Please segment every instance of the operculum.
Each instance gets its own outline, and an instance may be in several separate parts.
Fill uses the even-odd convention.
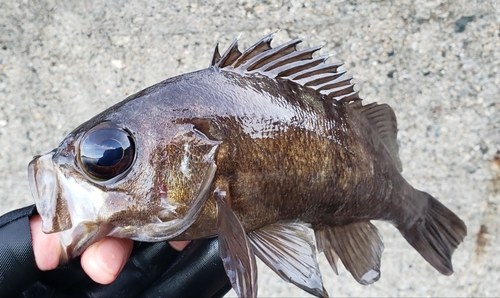
[[[183,215],[200,191],[207,188],[207,183],[212,183],[212,181],[207,181],[206,175],[214,163],[214,157],[220,141],[211,140],[202,133],[191,127],[192,128],[176,136],[163,147],[158,149],[163,151],[163,155],[160,159],[158,170],[160,174],[155,182],[161,193],[161,203],[162,210],[159,214],[160,220],[166,221]]]

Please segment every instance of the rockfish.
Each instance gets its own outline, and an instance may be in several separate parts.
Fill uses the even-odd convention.
[[[129,238],[140,241],[188,240],[218,236],[220,256],[233,287],[240,297],[252,297],[257,295],[256,255],[285,280],[316,296],[327,296],[316,259],[316,251],[324,252],[334,271],[339,258],[358,283],[371,284],[380,278],[380,260],[383,249],[382,237],[370,220],[386,220],[394,224],[409,243],[440,273],[450,275],[452,271],[451,255],[466,235],[466,226],[455,214],[426,192],[414,189],[401,175],[402,168],[398,153],[396,116],[387,104],[363,104],[345,71],[338,71],[342,63],[326,64],[327,56],[313,57],[320,47],[296,50],[301,38],[271,48],[271,33],[241,53],[237,38],[221,56],[216,48],[209,68],[171,78],[138,92],[80,125],[64,139],[57,149],[36,158],[29,164],[29,183],[46,233],[59,232],[66,259],[80,255],[88,246],[106,236]]]

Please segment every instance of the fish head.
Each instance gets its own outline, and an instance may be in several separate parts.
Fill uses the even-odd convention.
[[[220,142],[209,139],[189,123],[174,123],[165,119],[159,120],[153,115],[149,117],[140,116],[125,105],[111,108],[78,127],[65,138],[58,148],[46,154],[34,158],[28,166],[30,188],[43,223],[42,228],[45,233],[59,232],[61,244],[66,249],[69,258],[79,255],[86,247],[108,235],[144,241],[157,241],[170,239],[180,234],[192,224],[201,210],[209,192],[216,168],[213,158]]]

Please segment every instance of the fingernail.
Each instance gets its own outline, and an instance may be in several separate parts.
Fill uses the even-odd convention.
[[[178,251],[182,251],[190,242],[191,241],[170,241],[169,243],[174,249]]]

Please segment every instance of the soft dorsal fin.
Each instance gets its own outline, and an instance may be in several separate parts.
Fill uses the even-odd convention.
[[[353,105],[354,108],[360,111],[366,118],[379,134],[384,145],[391,156],[398,171],[402,172],[402,166],[399,157],[399,147],[397,143],[397,122],[395,114],[393,110],[389,105],[385,104],[370,103],[370,104],[364,106],[360,105]]]
[[[249,74],[257,73],[272,78],[280,78],[288,80],[305,87],[313,89],[331,99],[344,103],[356,102],[361,100],[351,81],[352,77],[345,76],[345,71],[336,71],[343,63],[327,64],[325,62],[330,56],[322,56],[313,58],[313,53],[322,48],[318,46],[302,50],[297,50],[296,45],[302,42],[302,38],[295,39],[274,48],[270,46],[275,33],[271,33],[263,38],[243,52],[240,52],[238,48],[238,39],[237,37],[221,57],[217,46],[214,53],[210,67],[220,70]]]

